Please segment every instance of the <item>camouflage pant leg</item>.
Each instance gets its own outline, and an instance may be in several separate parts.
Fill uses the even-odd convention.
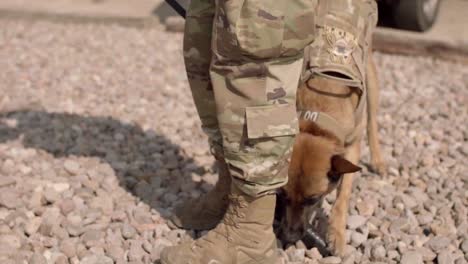
[[[209,70],[212,54],[211,46],[213,21],[215,10],[215,0],[192,0],[187,13],[184,38],[184,56],[186,69],[193,98],[200,118],[202,123],[202,129],[208,136],[213,154],[218,157],[222,154],[222,141],[216,114],[216,106],[212,87],[210,79]]]
[[[298,130],[298,123],[296,111],[296,92],[302,67],[304,47],[314,40],[314,18],[317,1],[311,0],[218,0],[214,22],[212,47],[213,51],[213,59],[210,71],[217,107],[218,121],[223,139],[224,155],[229,167],[234,183],[247,194],[256,196],[273,191],[287,183],[287,161],[291,153],[294,137]]]

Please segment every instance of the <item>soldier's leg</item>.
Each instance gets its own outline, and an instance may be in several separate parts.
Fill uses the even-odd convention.
[[[218,115],[218,120],[223,138],[224,155],[229,167],[235,185],[249,196],[258,196],[272,192],[287,182],[287,160],[290,154],[294,137],[298,129],[296,109],[296,93],[303,64],[303,48],[314,40],[315,26],[314,22],[317,0],[292,0],[238,1],[219,1],[214,28],[215,34],[213,44],[214,57],[211,67],[211,77],[214,89]]]
[[[209,71],[212,55],[211,47],[213,22],[215,10],[215,0],[192,0],[187,11],[183,44],[183,49],[185,65],[189,83],[194,101],[200,118],[202,123],[202,129],[208,135],[210,142],[210,146],[217,152],[222,152],[222,143],[216,113],[216,106]]]
[[[209,138],[211,150],[217,159],[219,179],[215,187],[208,193],[202,196],[198,199],[187,201],[176,208],[170,220],[173,225],[180,228],[201,230],[212,229],[217,225],[224,214],[227,206],[227,195],[229,191],[231,180],[227,169],[227,165],[222,156],[222,145],[220,131],[218,125],[214,95],[210,79],[209,70],[212,55],[211,48],[213,19],[215,11],[215,5],[214,0],[192,0],[187,15],[186,20],[184,40],[184,56],[186,69],[189,83],[195,104],[202,123],[202,128]]]
[[[273,191],[287,182],[287,159],[291,149],[294,136],[298,129],[295,105],[295,95],[302,66],[302,49],[313,40],[314,16],[316,4],[315,0],[231,0],[229,1],[217,1],[214,30],[213,45],[214,58],[210,70],[215,96],[218,123],[223,137],[224,156],[229,165],[229,169],[234,178],[229,199],[230,203],[222,222],[214,229],[192,243],[187,243],[166,249],[162,252],[161,259],[162,264],[186,263],[190,259],[192,264],[211,263],[276,263],[276,241],[272,226],[276,196]]]

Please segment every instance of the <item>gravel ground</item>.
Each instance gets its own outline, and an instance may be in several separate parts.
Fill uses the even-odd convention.
[[[169,229],[165,221],[174,205],[185,199],[199,196],[211,188],[217,176],[187,85],[181,54],[181,34],[164,32],[160,27],[140,29],[111,25],[71,24],[3,19],[0,36],[0,263],[150,263],[157,259],[163,247],[191,239],[201,234]],[[382,87],[380,120],[383,149],[389,165],[389,175],[385,178],[371,173],[366,168],[358,179],[351,203],[347,234],[349,239],[348,254],[344,259],[333,257],[322,258],[316,249],[306,250],[301,242],[281,252],[288,263],[392,263],[415,264],[421,263],[458,264],[468,263],[468,213],[467,167],[468,67],[422,57],[417,58],[375,54]],[[363,147],[363,165],[369,161],[368,148]],[[327,209],[333,200],[332,195],[323,206]]]

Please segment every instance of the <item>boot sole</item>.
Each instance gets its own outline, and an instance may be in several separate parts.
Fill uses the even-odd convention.
[[[171,218],[167,222],[168,227],[173,230],[176,229],[190,230],[201,231],[205,231],[210,230],[216,227],[216,225],[220,222],[219,220],[216,224],[208,226],[192,225],[188,225],[184,226],[183,224],[177,224],[176,221],[178,221]]]
[[[273,256],[267,259],[259,261],[253,260],[242,264],[284,264],[284,261],[277,255],[279,254],[274,254]]]
[[[273,254],[270,258],[259,261],[253,260],[242,264],[285,264],[284,259],[281,258],[278,253],[274,254]],[[157,260],[156,260],[155,264],[171,264],[166,262],[165,262],[161,259]]]

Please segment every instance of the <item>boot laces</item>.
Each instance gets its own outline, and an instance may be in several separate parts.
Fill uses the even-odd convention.
[[[196,240],[192,245],[192,250],[196,250],[198,248],[203,248],[208,245],[216,243],[216,236],[219,235],[224,237],[230,242],[234,241],[233,240],[230,232],[235,232],[234,229],[238,229],[240,226],[238,221],[246,216],[242,211],[242,209],[247,207],[247,202],[243,196],[237,195],[230,195],[226,197],[229,199],[230,203],[224,216],[223,222],[217,226],[214,230],[210,231],[203,239]]]
[[[230,202],[230,206],[228,208],[223,221],[225,225],[234,227],[239,228],[239,218],[243,218],[246,216],[245,215],[242,211],[242,209],[247,207],[247,202],[243,196],[239,195],[234,195],[230,194],[228,198]]]

